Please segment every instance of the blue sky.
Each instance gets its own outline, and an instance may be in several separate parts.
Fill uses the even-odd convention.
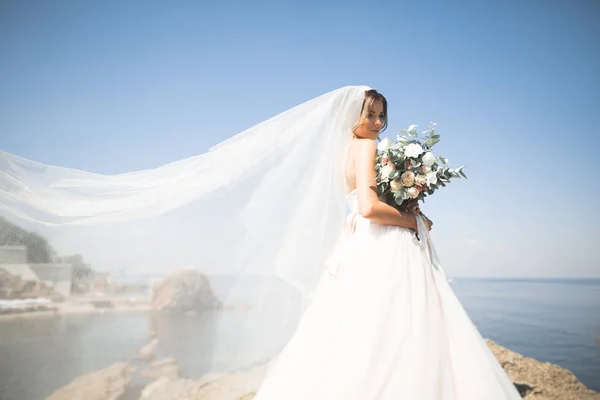
[[[390,126],[384,136],[392,137],[412,123],[424,128],[434,120],[442,137],[436,152],[447,157],[452,165],[467,164],[468,180],[456,181],[426,202],[424,209],[435,225],[432,234],[444,265],[455,276],[489,276],[600,277],[600,257],[596,251],[600,230],[598,171],[600,92],[600,7],[596,1],[408,2],[158,2],[3,1],[0,7],[0,149],[45,163],[109,174],[150,168],[201,153],[230,136],[299,103],[339,87],[366,84],[383,92],[389,100]]]

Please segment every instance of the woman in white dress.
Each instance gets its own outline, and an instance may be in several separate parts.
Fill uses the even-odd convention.
[[[309,400],[470,400],[497,400],[520,399],[519,394],[477,331],[450,288],[443,272],[433,265],[429,252],[420,243],[415,234],[418,209],[412,212],[402,212],[380,201],[377,196],[375,178],[376,139],[387,123],[387,104],[385,98],[374,90],[367,91],[358,123],[348,135],[354,135],[348,147],[345,172],[348,204],[351,211],[346,228],[347,233],[330,259],[312,300],[291,340],[271,366],[268,374],[254,400],[296,399]]]
[[[223,275],[235,281],[222,302],[253,301],[251,311],[234,320],[226,310],[202,336],[210,352],[198,356],[216,372],[249,367],[277,356],[255,400],[518,400],[519,395],[455,297],[431,247],[426,220],[412,212],[403,213],[379,201],[374,191],[375,139],[386,125],[387,109],[384,97],[364,86],[349,86],[321,95],[250,128],[211,148],[208,152],[153,169],[109,176],[39,163],[0,151],[0,216],[22,228],[38,233],[64,254],[82,254],[92,265],[113,271],[126,268],[156,276],[176,266],[196,265],[203,273]],[[345,234],[330,254],[345,223]]]

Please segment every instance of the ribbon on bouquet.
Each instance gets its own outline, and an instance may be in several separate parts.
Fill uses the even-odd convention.
[[[443,273],[444,272],[432,242],[427,225],[422,215],[417,215],[416,218],[417,221],[418,235],[420,239],[420,246],[426,250],[429,254],[431,262],[434,268]]]
[[[349,236],[355,232],[356,226],[357,213],[354,212],[349,214],[346,218],[345,225],[340,236],[335,245],[331,254],[325,262],[325,266],[327,270],[330,274],[335,276],[340,266],[341,262],[341,258],[348,240]]]

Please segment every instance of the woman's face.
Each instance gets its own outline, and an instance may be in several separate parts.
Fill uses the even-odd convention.
[[[361,119],[353,133],[360,138],[377,139],[382,128],[385,119],[383,102],[380,100],[375,100],[361,116]]]

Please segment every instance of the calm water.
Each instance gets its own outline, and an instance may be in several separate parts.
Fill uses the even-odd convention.
[[[208,313],[200,317],[159,316],[146,313],[112,313],[26,320],[10,322],[0,320],[0,400],[37,400],[43,398],[78,375],[104,367],[116,361],[135,361],[135,349],[147,341],[150,326],[157,330],[161,341],[159,355],[173,356],[178,360],[186,377],[198,377],[207,371],[209,362],[215,355],[216,320],[226,324],[238,324],[245,314],[236,310],[218,314]],[[457,279],[451,285],[482,334],[511,349],[539,360],[556,363],[571,370],[588,386],[600,392],[600,281],[554,280],[475,280]],[[223,283],[216,281],[217,287],[223,287]],[[231,338],[231,345],[235,344],[235,338]]]

